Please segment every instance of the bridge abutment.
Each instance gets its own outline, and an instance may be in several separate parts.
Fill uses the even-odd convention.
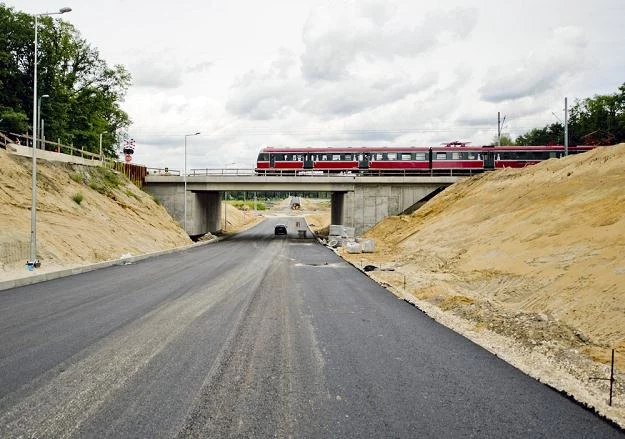
[[[428,184],[420,183],[418,184],[359,184],[354,186],[354,191],[346,193],[342,205],[342,223],[336,223],[354,227],[356,235],[360,235],[388,216],[401,214],[432,193],[440,190],[441,186],[445,186],[449,184]]]
[[[224,191],[275,192],[331,192],[331,223],[354,227],[357,234],[361,234],[388,216],[401,214],[428,196],[457,181],[460,177],[401,176],[377,177],[353,176],[260,176],[256,175],[242,176],[207,175],[189,177],[187,184],[187,233],[193,236],[222,230],[221,217],[221,195]],[[184,225],[184,179],[178,176],[146,176],[144,187],[146,191],[158,198],[176,221]]]

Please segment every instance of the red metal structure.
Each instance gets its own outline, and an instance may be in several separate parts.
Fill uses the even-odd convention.
[[[259,153],[256,166],[257,174],[276,175],[280,174],[301,175],[311,175],[333,173],[343,173],[363,175],[445,175],[468,175],[489,170],[509,167],[516,168],[528,166],[545,160],[564,156],[564,146],[467,146],[469,142],[451,142],[437,147],[345,147],[287,148],[265,147]],[[568,148],[569,154],[577,154],[594,148],[596,146],[574,146]]]

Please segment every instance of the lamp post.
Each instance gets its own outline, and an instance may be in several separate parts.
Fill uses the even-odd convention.
[[[56,12],[48,12],[34,15],[35,38],[34,43],[34,70],[33,93],[33,123],[32,174],[31,221],[31,238],[30,259],[27,264],[29,267],[34,268],[40,265],[36,254],[37,250],[36,241],[36,158],[37,133],[38,111],[37,105],[38,101],[37,96],[37,76],[38,54],[38,17],[52,15],[63,14],[71,11],[70,7],[65,7]]]
[[[99,134],[99,153],[101,162],[104,162],[103,157],[102,142],[103,134],[106,134],[106,132],[103,132]]]
[[[186,134],[184,137],[184,195],[184,217],[183,221],[184,227],[185,232],[187,232],[187,138],[193,136],[200,135],[200,131],[192,134]]]
[[[40,136],[39,134],[40,143],[43,138],[43,125],[41,117],[41,100],[44,98],[49,98],[50,96],[46,94],[44,94],[38,98],[37,113],[39,118],[40,124]],[[41,150],[41,146],[40,144],[40,148]]]

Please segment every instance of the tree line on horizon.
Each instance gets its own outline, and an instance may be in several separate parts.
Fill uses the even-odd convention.
[[[575,100],[569,111],[569,145],[605,145],[625,142],[625,83],[623,83],[616,93],[605,95],[596,95],[590,98],[580,99]],[[564,141],[564,125],[561,121],[546,125],[542,128],[534,128],[514,139],[507,135],[501,134],[501,145],[562,145]],[[492,144],[497,144],[497,137]]]
[[[72,24],[47,16],[38,17],[38,96],[49,95],[41,100],[41,117],[45,122],[45,139],[79,147],[98,154],[100,134],[104,133],[102,137],[103,152],[106,157],[117,157],[120,132],[131,124],[129,116],[120,107],[131,81],[131,76],[123,65],[110,66],[101,58],[97,49],[91,47]],[[34,16],[15,10],[0,3],[0,131],[32,135],[34,67]]]

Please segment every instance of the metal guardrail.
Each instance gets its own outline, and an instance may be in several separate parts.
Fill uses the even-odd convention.
[[[151,175],[172,176],[179,176],[183,175],[180,170],[171,169],[167,168],[158,168],[148,167],[147,170],[147,175]]]
[[[39,145],[41,150],[51,152],[64,154],[92,161],[101,166],[118,171],[124,174],[138,187],[142,187],[147,170],[145,166],[127,163],[107,157],[103,157],[97,154],[70,146],[55,142],[48,141],[41,139],[36,139]],[[11,133],[7,136],[0,132],[0,143],[5,142],[32,147],[33,140],[31,136]]]
[[[72,145],[67,145],[42,139],[37,139],[37,143],[39,144],[39,149],[47,151],[56,152],[89,159],[103,161],[99,154],[92,153],[81,148],[77,148]],[[14,138],[14,142],[23,145],[32,147],[33,140],[32,136],[13,133],[8,134]]]
[[[238,175],[242,176],[246,176],[255,175],[255,169],[233,168],[220,169],[216,168],[202,168],[200,169],[191,169],[187,175],[194,176],[205,176],[209,175],[214,176],[218,175],[229,176]]]

